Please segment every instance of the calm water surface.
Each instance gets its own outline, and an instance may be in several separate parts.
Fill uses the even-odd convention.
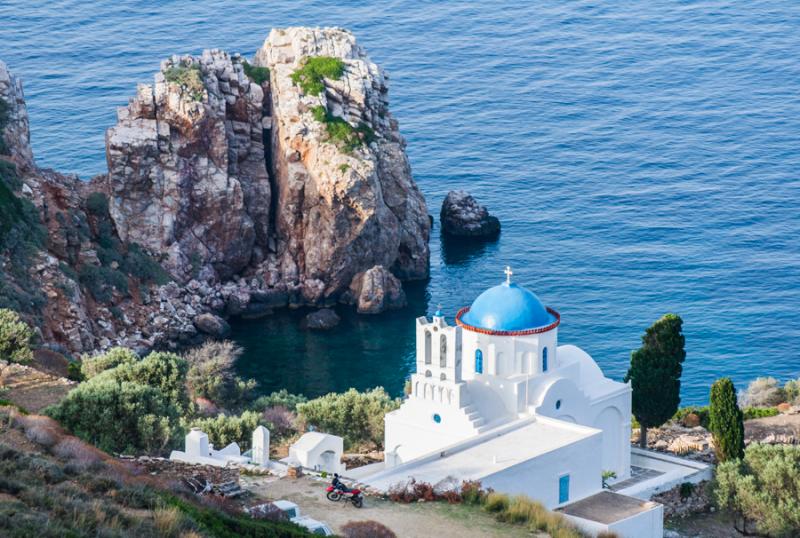
[[[432,241],[432,280],[409,288],[410,308],[370,319],[347,313],[337,333],[309,334],[298,330],[299,312],[235,326],[235,338],[248,349],[242,372],[258,377],[264,390],[284,387],[311,394],[380,384],[398,392],[413,363],[413,319],[442,305],[449,317],[487,287],[502,280],[502,266],[511,264],[517,279],[562,313],[561,340],[585,347],[611,377],[620,378],[644,328],[666,311],[683,315],[688,351],[683,387],[683,402],[704,402],[711,381],[726,374],[740,384],[758,375],[800,376],[800,61],[800,3],[793,1],[658,1],[598,2],[568,1],[510,2],[411,1],[369,2],[134,2],[125,0],[37,2],[6,0],[0,4],[0,56],[25,82],[38,163],[87,178],[105,170],[103,135],[139,82],[149,82],[161,59],[173,53],[197,53],[213,46],[252,55],[274,25],[333,25],[349,27],[390,74],[392,108],[405,134],[414,174],[435,216],[448,189],[468,188],[502,220],[504,230],[498,242],[474,249],[444,248],[436,228]]]

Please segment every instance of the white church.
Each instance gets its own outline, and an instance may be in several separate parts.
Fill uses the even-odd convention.
[[[470,306],[460,309],[451,325],[438,310],[430,320],[422,316],[416,320],[416,372],[411,377],[411,393],[401,407],[385,416],[385,461],[381,469],[360,480],[382,490],[409,478],[433,484],[452,477],[461,480],[479,480],[484,487],[511,494],[524,494],[543,503],[547,508],[564,510],[582,499],[591,498],[594,505],[581,510],[591,512],[608,503],[607,495],[630,500],[636,536],[661,536],[662,506],[603,491],[602,482],[603,471],[615,472],[618,482],[631,475],[631,386],[606,377],[590,355],[576,346],[558,344],[559,312],[544,305],[534,293],[512,281],[511,268],[506,268],[506,281],[481,293]],[[624,528],[608,524],[595,527],[596,531],[617,529],[621,535],[629,535]]]

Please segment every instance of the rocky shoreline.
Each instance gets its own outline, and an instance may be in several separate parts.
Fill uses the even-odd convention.
[[[14,207],[28,200],[38,211],[36,216],[17,220],[6,233],[0,226],[0,305],[16,309],[39,329],[41,341],[51,349],[70,354],[94,352],[118,345],[140,350],[194,345],[208,336],[223,337],[227,331],[226,319],[268,316],[275,308],[353,304],[362,313],[375,313],[406,304],[401,281],[428,278],[430,221],[424,198],[414,182],[397,123],[388,109],[388,76],[370,60],[353,35],[344,29],[273,29],[252,61],[217,49],[195,56],[174,56],[164,61],[152,84],[140,84],[128,106],[118,109],[117,122],[106,134],[107,173],[85,181],[36,166],[30,146],[28,119],[21,82],[0,61],[0,100],[5,103],[0,130],[5,149],[0,169]],[[334,73],[317,74],[308,58],[319,58],[337,68]],[[31,226],[42,231],[42,241],[26,240],[23,229]],[[300,83],[310,77],[316,86]]]

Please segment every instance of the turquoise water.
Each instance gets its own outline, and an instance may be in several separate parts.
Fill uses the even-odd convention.
[[[448,189],[464,188],[473,192],[504,223],[500,241],[471,249],[442,245],[436,228],[432,240],[431,281],[410,287],[410,308],[371,319],[348,314],[337,333],[309,334],[298,330],[299,312],[235,326],[235,336],[248,350],[241,370],[259,378],[265,391],[284,386],[310,394],[380,384],[398,392],[413,360],[413,319],[441,305],[449,317],[487,287],[501,281],[505,264],[513,266],[516,281],[529,287],[562,314],[561,340],[585,347],[612,377],[620,378],[644,328],[666,311],[683,315],[688,349],[682,388],[684,402],[702,402],[714,378],[729,374],[739,385],[758,375],[800,376],[800,61],[800,3],[789,1],[620,2],[544,1],[526,4],[500,0],[493,2],[162,2],[157,6],[128,1],[34,3],[6,0],[0,6],[0,55],[25,81],[38,163],[87,177],[105,171],[103,130],[114,122],[114,107],[125,104],[138,82],[150,81],[163,56],[217,47],[253,54],[274,25],[336,25],[349,27],[391,76],[391,105],[405,135],[414,174],[435,216]]]

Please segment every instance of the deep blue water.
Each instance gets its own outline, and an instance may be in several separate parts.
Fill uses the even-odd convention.
[[[585,347],[612,377],[621,377],[644,328],[667,311],[684,317],[688,352],[683,381],[683,402],[704,402],[711,381],[727,374],[739,385],[758,375],[800,376],[800,3],[793,1],[609,2],[559,1],[519,2],[401,1],[385,2],[160,2],[158,6],[125,0],[29,2],[5,0],[0,5],[0,57],[24,79],[38,163],[87,178],[105,170],[103,131],[115,121],[114,108],[125,104],[139,82],[149,82],[162,57],[216,47],[253,54],[272,27],[290,25],[348,26],[391,75],[391,105],[406,138],[414,174],[435,216],[448,189],[470,189],[504,223],[500,241],[475,250],[443,248],[436,228],[432,241],[432,277],[429,283],[410,288],[411,308],[374,319],[347,315],[339,333],[319,335],[297,330],[298,313],[236,326],[236,336],[249,350],[241,369],[261,379],[264,390],[285,386],[310,393],[382,384],[397,392],[413,361],[413,318],[440,303],[450,316],[485,288],[502,280],[502,266],[511,264],[517,279],[562,313],[561,340]]]

